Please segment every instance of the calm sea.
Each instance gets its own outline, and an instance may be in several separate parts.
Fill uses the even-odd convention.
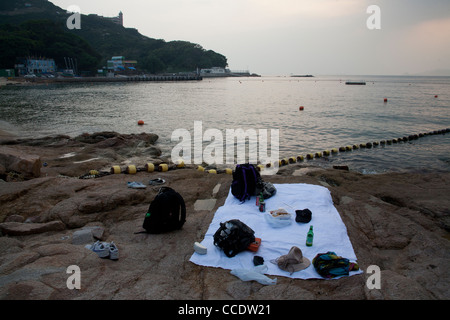
[[[312,78],[277,77],[205,79],[201,81],[173,82],[144,82],[101,84],[60,84],[21,86],[8,86],[0,88],[0,125],[6,130],[24,137],[33,137],[60,134],[75,136],[85,132],[114,131],[121,133],[153,132],[159,135],[159,145],[168,157],[176,143],[171,141],[171,135],[175,129],[187,129],[194,137],[194,121],[201,121],[203,133],[208,129],[219,129],[226,137],[226,129],[260,130],[280,129],[280,158],[312,153],[343,146],[396,138],[450,127],[450,77],[338,76],[319,76]],[[334,165],[348,165],[351,169],[370,174],[389,171],[450,171],[450,134],[429,136],[403,143],[369,149],[362,149],[314,160],[307,163],[327,167]],[[366,82],[365,86],[344,84],[349,80]],[[138,120],[143,120],[145,125],[137,126]]]

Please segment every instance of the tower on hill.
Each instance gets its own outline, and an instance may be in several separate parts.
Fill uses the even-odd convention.
[[[123,26],[123,15],[122,11],[120,11],[118,16],[116,17],[108,18],[115,23],[120,25]]]

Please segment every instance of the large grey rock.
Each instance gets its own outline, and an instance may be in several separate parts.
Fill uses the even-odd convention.
[[[65,225],[60,221],[52,221],[45,223],[31,223],[9,222],[5,222],[0,224],[0,232],[5,235],[16,236],[20,236],[38,234],[51,231],[60,231],[65,229]]]
[[[38,155],[28,154],[24,152],[20,151],[8,146],[0,146],[0,174],[4,174],[11,171],[17,172],[23,174],[25,178],[34,178],[39,177],[41,173],[40,170],[42,165],[40,156]]]

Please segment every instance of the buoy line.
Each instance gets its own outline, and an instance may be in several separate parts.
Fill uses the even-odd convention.
[[[415,134],[386,140],[374,141],[365,143],[342,146],[340,147],[313,153],[306,153],[306,155],[300,155],[279,159],[278,162],[279,167],[299,162],[308,161],[342,153],[360,149],[368,149],[375,148],[379,146],[384,146],[397,144],[414,140],[432,135],[445,134],[450,132],[450,128],[432,131],[424,133]],[[129,165],[124,168],[117,165],[112,166],[109,171],[104,171],[92,170],[78,178],[85,179],[96,178],[116,174],[135,174],[138,172],[147,172],[151,173],[156,172],[165,172],[178,169],[183,169],[187,168],[182,160],[174,161],[174,164],[161,163],[158,165],[151,163],[147,163],[142,167],[137,167],[134,165]],[[227,174],[232,175],[233,169],[229,168],[221,169],[209,169],[200,165],[196,167],[196,171],[212,174]],[[259,164],[255,167],[260,171],[271,167],[276,163],[269,163],[265,164]]]

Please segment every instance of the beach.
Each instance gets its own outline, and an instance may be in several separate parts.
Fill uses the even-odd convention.
[[[0,188],[0,300],[64,299],[189,300],[231,299],[236,300],[308,300],[316,299],[387,300],[419,299],[446,300],[450,298],[448,266],[450,262],[449,213],[450,172],[408,172],[365,175],[344,167],[326,169],[314,166],[314,161],[294,163],[281,167],[277,174],[263,178],[273,183],[304,183],[325,186],[331,193],[333,202],[345,225],[363,274],[332,280],[296,280],[279,276],[276,285],[265,286],[254,281],[244,282],[223,269],[199,266],[189,262],[195,242],[202,240],[217,209],[222,206],[229,193],[232,175],[199,172],[194,165],[165,172],[138,172],[134,174],[110,174],[100,177],[88,177],[89,170],[107,172],[114,164],[124,168],[132,164],[142,167],[147,163],[157,164],[169,161],[161,154],[157,135],[149,133],[135,134],[120,134],[113,132],[86,134],[75,137],[60,135],[41,138],[20,139],[2,131],[0,138],[0,152],[2,156]],[[138,234],[149,205],[160,188],[148,185],[148,180],[159,178],[182,195],[186,203],[187,217],[183,229],[163,234]],[[93,252],[85,248],[86,243],[78,236],[90,229],[97,239],[116,243],[120,253],[119,260],[101,259]],[[67,267],[77,265],[81,271],[81,288],[72,290],[67,288]],[[367,284],[370,274],[365,271],[373,264],[381,269],[381,289],[370,288]],[[13,157],[23,161],[22,172],[8,169]],[[145,189],[127,188],[128,181],[138,181],[147,185]],[[206,199],[209,206],[199,205]]]

